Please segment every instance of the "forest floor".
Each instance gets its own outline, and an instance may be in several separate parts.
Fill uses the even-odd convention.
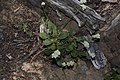
[[[1,0],[0,5],[0,80],[103,80],[104,78],[104,74],[108,72],[109,70],[108,66],[100,70],[96,70],[90,62],[91,61],[85,61],[79,60],[77,64],[71,69],[66,69],[64,70],[50,63],[50,62],[42,53],[37,56],[37,58],[32,59],[34,55],[38,53],[42,50],[39,49],[40,46],[38,45],[40,42],[39,36],[36,34],[39,32],[40,20],[41,16],[39,14],[29,7],[21,3],[16,0]],[[104,36],[104,30],[111,22],[120,11],[120,2],[119,0],[117,4],[103,3],[101,3],[99,7],[96,11],[100,14],[107,19],[107,23],[101,30],[101,34],[103,38]],[[119,33],[119,29],[115,31],[113,31],[113,33],[109,38],[110,41],[108,43],[103,40],[102,39],[100,44],[103,50],[103,51],[107,57],[109,59],[113,57],[113,53],[115,55],[120,52],[119,47],[120,42],[118,38],[117,40],[114,35],[118,35],[120,32]],[[31,56],[29,56],[30,53],[35,53]],[[117,41],[114,44],[113,41]],[[105,45],[109,44],[109,47]]]

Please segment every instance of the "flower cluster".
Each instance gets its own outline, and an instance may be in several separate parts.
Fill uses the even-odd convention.
[[[76,63],[74,61],[70,61],[68,62],[63,62],[62,65],[63,67],[68,66],[69,67],[74,65]]]
[[[56,58],[60,55],[60,51],[58,50],[57,50],[56,51],[55,50],[53,54],[52,52],[52,58]]]

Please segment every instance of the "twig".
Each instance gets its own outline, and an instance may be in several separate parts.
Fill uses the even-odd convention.
[[[26,56],[24,60],[25,60],[32,56],[40,47],[40,43],[38,42],[36,46],[35,45],[35,49],[34,47],[30,52],[30,53],[27,57]]]
[[[40,51],[33,56],[30,62],[31,62],[36,59],[37,56],[45,50],[44,48],[42,51]]]

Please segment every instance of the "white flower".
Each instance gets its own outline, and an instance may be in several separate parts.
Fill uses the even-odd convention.
[[[50,30],[46,28],[47,26],[46,27],[45,22],[44,22],[39,26],[40,32],[40,33],[47,32],[45,33],[50,33]]]
[[[88,1],[84,0],[80,0],[80,4],[86,3]]]
[[[42,1],[41,6],[44,6],[45,4],[45,2],[43,2]]]
[[[91,47],[90,46],[88,42],[86,41],[82,42],[81,43],[87,48]]]
[[[70,62],[67,62],[67,66],[70,66],[71,65]]]
[[[53,52],[55,53],[52,54],[52,58],[57,58],[60,54],[60,52],[61,51],[57,50]]]
[[[67,66],[73,66],[75,62],[73,61],[69,61],[71,62],[67,62]]]
[[[82,4],[83,5],[79,5],[81,6],[84,11],[87,7],[86,5]]]
[[[46,27],[47,27],[45,23],[43,16],[41,19],[41,23],[39,27],[40,31],[40,33],[42,33],[46,31]]]
[[[62,66],[65,66],[68,65],[64,62],[63,61]]]
[[[45,28],[46,28],[44,23],[42,24],[41,24],[39,28],[40,28],[40,33],[41,33],[45,32]]]
[[[100,39],[100,34],[98,33],[94,35],[92,35],[93,38],[97,38]]]
[[[71,66],[73,66],[75,62],[74,61],[70,61]]]

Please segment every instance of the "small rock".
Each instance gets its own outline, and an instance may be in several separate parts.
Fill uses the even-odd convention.
[[[83,64],[81,68],[82,70],[82,71],[86,72],[88,69],[87,64]]]
[[[14,58],[10,55],[12,54],[10,54],[5,55],[9,58],[7,59],[11,59],[10,60]]]

